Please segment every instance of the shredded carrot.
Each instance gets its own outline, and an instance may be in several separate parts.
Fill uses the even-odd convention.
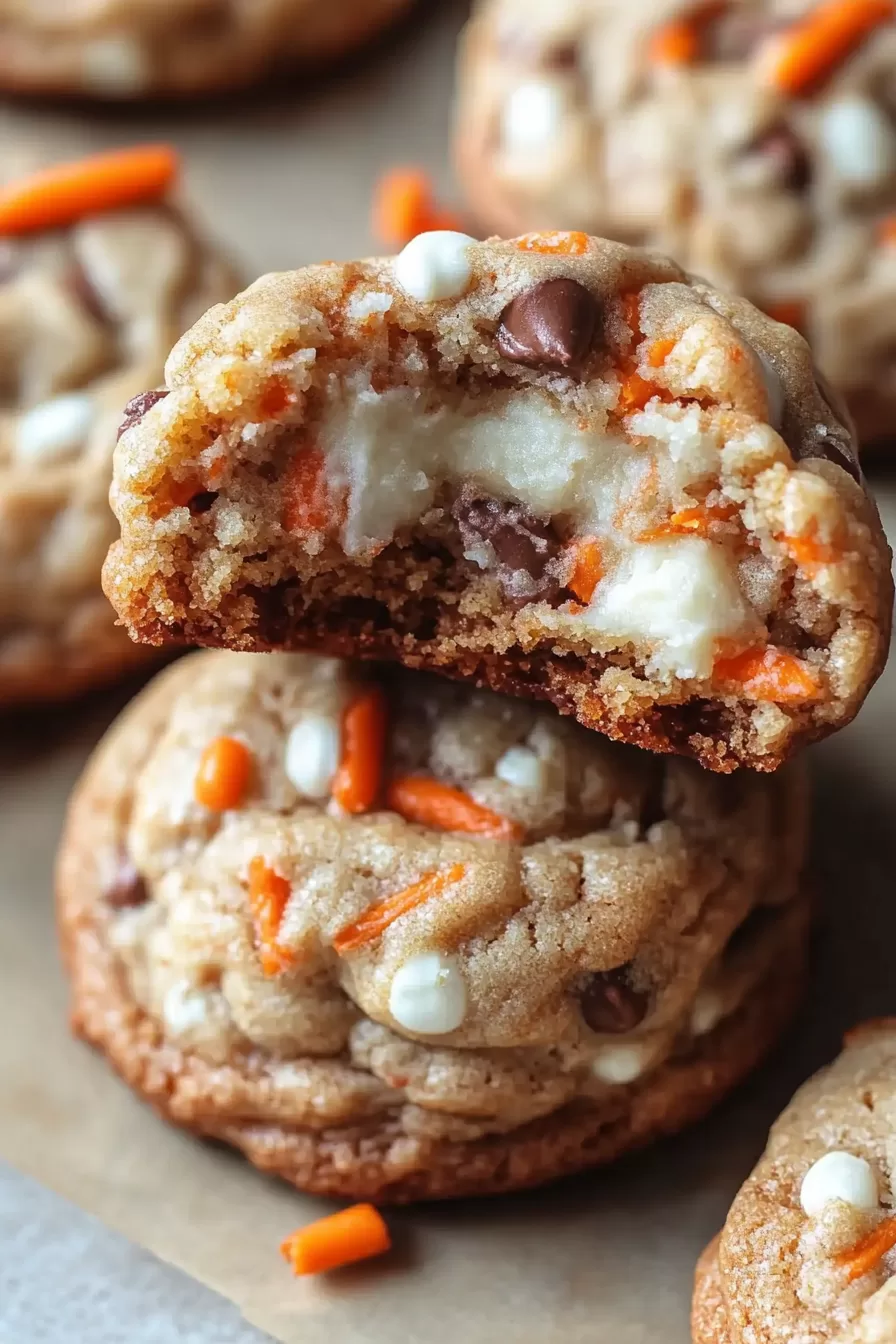
[[[288,387],[281,379],[273,379],[268,383],[263,392],[260,400],[259,409],[260,418],[264,420],[273,418],[282,413],[289,404],[291,397]]]
[[[179,163],[176,151],[169,145],[156,144],[103,153],[74,162],[55,165],[0,188],[0,235],[21,234],[70,225],[80,219],[104,211],[153,200],[163,194],[177,174]]]
[[[581,255],[588,251],[589,236],[585,233],[577,231],[548,231],[527,233],[511,241],[519,250],[568,255]]]
[[[187,506],[193,497],[205,489],[204,483],[198,475],[190,475],[179,480],[169,478],[163,491],[164,498],[168,509]]]
[[[875,28],[892,20],[896,14],[895,0],[825,0],[782,34],[776,34],[761,46],[757,58],[766,77],[776,88],[789,95],[800,95],[812,90],[835,70],[866,38]]]
[[[430,776],[402,776],[394,779],[388,785],[386,796],[387,806],[410,822],[440,830],[465,832],[501,840],[518,841],[524,833],[523,826],[477,803],[469,794],[444,784]]]
[[[804,329],[806,318],[806,309],[805,304],[798,300],[781,300],[764,303],[763,310],[771,319],[800,331]]]
[[[465,865],[458,863],[442,871],[433,870],[426,873],[415,883],[370,907],[357,920],[341,929],[333,938],[333,947],[339,956],[357,949],[376,939],[395,921],[432,897],[439,895],[448,887],[461,881],[466,871]]]
[[[250,861],[248,873],[249,878],[248,895],[250,909],[252,914],[261,967],[265,976],[275,976],[290,968],[297,960],[296,951],[279,943],[279,931],[283,916],[291,891],[289,882],[266,864],[263,858],[256,856]]]
[[[738,512],[737,505],[695,506],[674,512],[666,522],[644,531],[636,538],[640,542],[650,542],[675,536],[692,535],[703,537],[710,537],[717,525],[731,520]]]
[[[662,367],[668,356],[678,343],[677,338],[665,338],[653,342],[648,351],[647,358],[648,365],[655,368]]]
[[[389,171],[382,176],[376,186],[373,203],[372,220],[373,233],[377,240],[386,246],[400,248],[420,233],[429,230],[433,203],[432,185],[429,175],[421,169],[400,167]]]
[[[574,545],[574,565],[572,574],[566,585],[580,602],[587,606],[590,602],[595,589],[603,574],[601,549],[597,538],[580,538]]]
[[[847,1282],[850,1283],[874,1269],[884,1255],[896,1246],[896,1217],[889,1217],[882,1222],[853,1247],[837,1256],[837,1264],[847,1269]]]
[[[789,555],[798,566],[811,570],[819,565],[833,563],[839,558],[836,549],[828,544],[821,542],[813,535],[799,537],[781,534],[775,539],[785,546]]]
[[[303,447],[296,454],[288,466],[282,482],[283,526],[287,531],[301,535],[331,531],[343,521],[344,512],[342,502],[332,496],[326,478],[326,464],[324,455],[317,447]]]
[[[700,53],[700,36],[698,28],[693,23],[686,20],[671,21],[652,32],[647,50],[648,58],[652,64],[678,66],[691,64],[696,61]]]
[[[642,409],[660,391],[657,387],[643,378],[639,373],[634,371],[622,374],[619,396],[616,409],[618,414],[626,415]]]
[[[778,703],[800,703],[817,698],[820,692],[820,685],[814,671],[809,665],[787,652],[772,646],[749,649],[737,655],[717,659],[713,669],[713,680],[739,684],[747,695],[754,700]]]
[[[367,811],[374,805],[380,793],[385,753],[387,721],[387,707],[383,692],[379,687],[374,686],[365,690],[347,706],[342,718],[342,755],[332,788],[332,797],[347,813],[358,814]]]
[[[381,1214],[370,1204],[359,1203],[316,1221],[292,1233],[281,1243],[280,1251],[296,1275],[314,1274],[324,1272],[387,1252],[391,1246],[389,1233]]]
[[[252,767],[252,757],[247,747],[239,740],[225,735],[212,740],[202,752],[194,784],[194,795],[197,803],[213,811],[226,811],[240,806],[247,790]]]

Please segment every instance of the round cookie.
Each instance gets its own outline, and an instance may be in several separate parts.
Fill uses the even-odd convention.
[[[166,364],[167,394],[119,441],[112,498],[122,532],[105,565],[105,588],[133,637],[151,642],[178,640],[251,651],[298,648],[400,661],[547,701],[592,728],[651,750],[689,753],[712,770],[775,769],[798,745],[833,731],[854,716],[886,656],[892,601],[889,553],[873,503],[863,488],[847,419],[819,381],[803,338],[738,299],[721,294],[660,256],[573,232],[477,242],[453,231],[420,234],[396,258],[319,266],[262,278],[231,304],[212,309],[177,345]]]
[[[232,294],[238,283],[227,265],[196,236],[189,221],[167,204],[154,203],[84,218],[69,228],[0,241],[0,575],[0,704],[69,696],[81,689],[113,679],[126,668],[147,662],[147,651],[136,648],[120,628],[99,584],[102,562],[118,528],[108,503],[113,451],[126,402],[161,381],[165,355],[171,343],[208,304]]]
[[[115,100],[189,96],[238,88],[290,69],[307,68],[338,59],[377,34],[410,6],[411,0],[165,0],[66,0],[65,5],[47,5],[38,0],[0,0],[0,87],[17,92],[72,95]]]
[[[803,1086],[773,1128],[765,1154],[737,1196],[720,1237],[710,1244],[698,1265],[692,1318],[693,1344],[783,1344],[798,1340],[811,1344],[887,1344],[896,1337],[896,1223],[894,1216],[894,1090],[896,1086],[896,1018],[866,1024],[849,1035],[840,1059]]]
[[[196,654],[163,673],[126,712],[98,749],[73,798],[58,863],[58,908],[63,947],[72,977],[73,1023],[162,1114],[178,1124],[235,1144],[254,1162],[311,1191],[398,1200],[512,1189],[602,1162],[699,1117],[756,1064],[791,1015],[803,978],[808,906],[797,885],[804,847],[805,797],[801,774],[714,776],[689,763],[620,747],[545,709],[405,671],[301,655],[255,655]]]
[[[896,431],[896,123],[896,24],[889,0],[741,0],[698,6],[687,0],[554,0],[483,0],[466,33],[461,49],[455,149],[458,168],[473,207],[488,228],[508,233],[547,228],[578,229],[660,248],[696,274],[737,293],[805,332],[826,375],[846,397],[864,442]]]

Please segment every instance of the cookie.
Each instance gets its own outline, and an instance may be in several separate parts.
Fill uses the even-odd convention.
[[[164,5],[126,0],[66,0],[66,4],[48,6],[36,0],[0,0],[0,87],[16,92],[78,96],[109,100],[192,96],[250,85],[274,74],[336,60],[371,38],[409,8],[412,0],[170,0]]]
[[[894,1090],[896,1086],[896,1018],[870,1023],[850,1034],[840,1059],[803,1086],[772,1130],[764,1156],[735,1199],[721,1236],[708,1247],[698,1266],[692,1320],[694,1344],[783,1344],[798,1340],[819,1344],[884,1344],[896,1338],[896,1222],[894,1216]]]
[[[686,274],[663,257],[574,233],[528,235],[506,243],[438,232],[419,235],[394,259],[324,265],[262,278],[234,302],[209,312],[175,348],[166,366],[167,395],[121,438],[112,499],[123,531],[105,566],[105,589],[135,639],[182,640],[249,651],[298,648],[388,659],[549,701],[587,726],[652,750],[691,754],[712,770],[775,769],[797,745],[837,729],[855,714],[886,657],[892,595],[889,554],[874,506],[863,489],[846,417],[816,377],[807,347],[796,333]]]
[[[483,0],[462,41],[455,146],[458,170],[474,209],[487,227],[509,233],[548,228],[582,229],[669,252],[685,267],[801,329],[810,340],[821,368],[847,399],[864,441],[893,434],[896,424],[896,388],[892,357],[896,328],[896,134],[891,88],[896,67],[896,25],[889,0],[741,0],[698,6],[687,0],[640,0],[636,3],[571,0],[554,4]]]
[[[696,1119],[755,1065],[784,1026],[803,982],[807,904],[798,887],[805,833],[805,794],[800,773],[713,775],[688,762],[615,745],[544,708],[401,669],[298,654],[264,657],[210,651],[166,670],[127,711],[98,749],[72,801],[58,864],[58,907],[63,949],[72,976],[73,1022],[135,1089],[172,1122],[235,1144],[257,1164],[311,1191],[397,1201],[513,1189],[602,1162]]]
[[[196,235],[188,218],[161,202],[81,218],[69,227],[0,239],[0,349],[3,366],[0,400],[0,704],[68,696],[149,660],[121,631],[100,586],[101,565],[118,528],[108,503],[113,451],[126,402],[160,382],[169,345],[210,303],[233,293],[238,284],[229,267]]]

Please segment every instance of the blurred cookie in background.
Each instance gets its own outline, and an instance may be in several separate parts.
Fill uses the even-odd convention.
[[[100,588],[101,565],[118,528],[108,502],[113,450],[128,400],[162,382],[165,357],[173,341],[209,304],[229,297],[239,285],[228,264],[195,233],[189,220],[165,198],[178,169],[172,150],[150,145],[50,169],[0,188],[0,704],[63,697],[108,680],[148,659],[115,624],[115,615]]]
[[[455,157],[471,203],[486,227],[505,234],[543,228],[577,229],[661,248],[693,272],[742,295],[808,336],[822,368],[848,402],[863,442],[890,434],[896,424],[896,29],[893,0],[738,0],[700,4],[678,0],[554,0],[483,0],[465,34],[460,57]]]
[[[192,95],[250,85],[274,71],[337,59],[373,36],[409,7],[412,0],[166,0],[76,0],[47,4],[42,0],[0,0],[0,87],[21,92],[117,100]]]

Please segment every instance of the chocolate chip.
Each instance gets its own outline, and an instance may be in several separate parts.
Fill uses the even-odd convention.
[[[169,394],[168,389],[154,389],[139,394],[130,399],[124,409],[124,418],[118,430],[117,438],[120,439],[122,435],[140,421],[150,409]]]
[[[533,366],[567,370],[580,362],[590,348],[597,317],[597,303],[588,290],[577,282],[566,278],[556,278],[544,281],[512,300],[503,311],[496,336],[497,349],[507,360]]]
[[[490,542],[497,560],[499,580],[507,595],[523,604],[530,601],[548,600],[560,591],[559,579],[549,571],[549,566],[561,550],[561,544],[551,525],[538,519],[519,503],[505,502],[463,491],[452,506],[452,515],[458,523],[465,551]]]
[[[122,851],[119,857],[112,881],[105,893],[106,903],[114,909],[123,909],[135,907],[145,904],[149,898],[145,882],[127,853]]]
[[[783,186],[794,191],[804,191],[812,180],[812,165],[807,151],[791,127],[784,123],[778,123],[756,138],[749,147],[748,153],[759,155],[769,163],[773,170],[777,181]]]
[[[200,491],[188,501],[188,508],[191,515],[196,516],[203,514],[209,511],[214,503],[218,496],[218,492],[214,491]]]
[[[580,993],[580,1008],[586,1024],[595,1032],[609,1034],[621,1034],[635,1029],[642,1021],[647,1013],[649,996],[634,989],[629,982],[629,966],[620,966],[609,971],[592,973]]]

